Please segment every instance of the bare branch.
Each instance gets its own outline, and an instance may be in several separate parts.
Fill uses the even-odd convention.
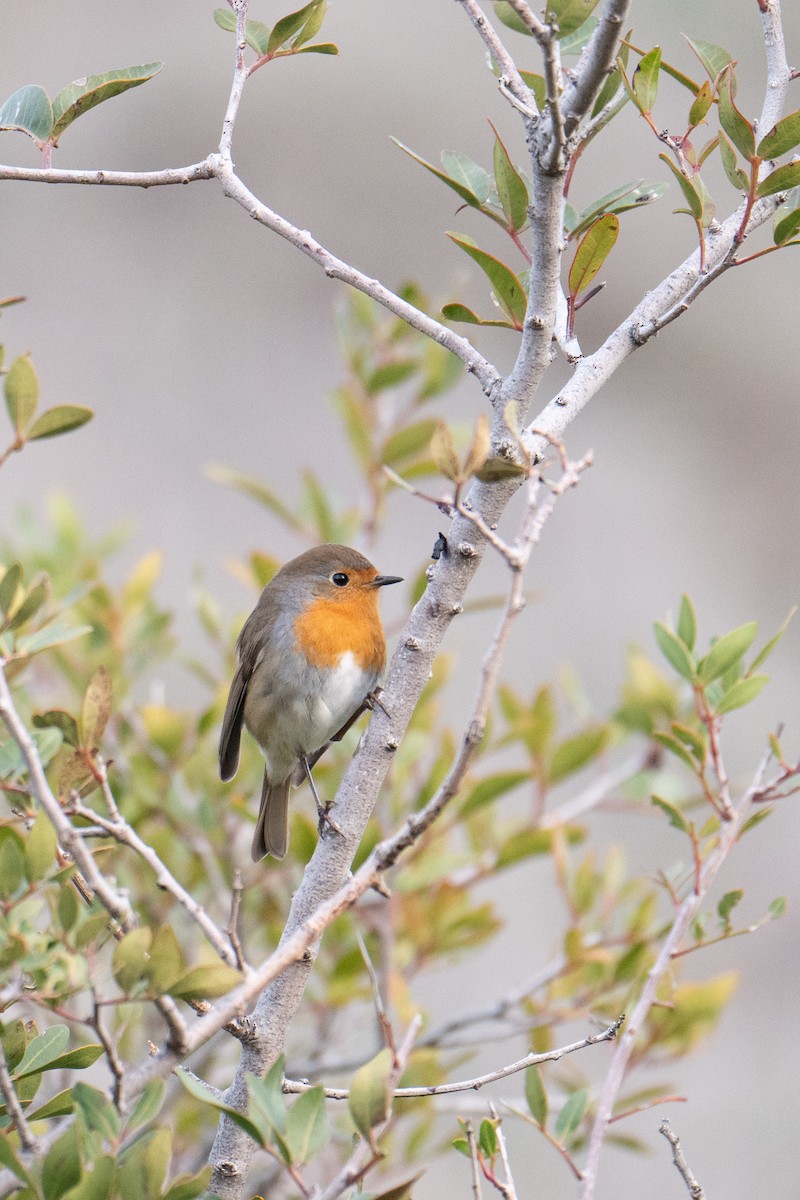
[[[248,72],[245,67],[246,33],[246,23],[249,0],[232,0],[236,16],[236,33],[235,62],[230,94],[224,119],[219,149],[219,153],[229,163],[231,158],[233,131]]]
[[[480,1172],[477,1147],[473,1126],[471,1121],[467,1120],[464,1124],[465,1133],[470,1153],[472,1184],[473,1200],[481,1200],[482,1193],[481,1191]]]
[[[247,964],[239,965],[235,949],[230,941],[209,916],[203,907],[175,878],[156,853],[121,816],[110,821],[76,799],[70,802],[67,811],[92,822],[103,830],[106,835],[133,850],[153,870],[158,888],[170,893],[200,928],[219,957],[229,965],[248,971]],[[108,782],[104,764],[97,764],[101,780],[104,784],[104,795],[112,795]]]
[[[762,27],[767,63],[767,82],[762,109],[758,125],[760,135],[764,136],[776,123],[782,115],[785,106],[788,87],[793,77],[786,58],[785,39],[782,24],[780,0],[760,0],[758,5]]]
[[[230,163],[219,156],[210,156],[209,162],[226,195],[242,206],[251,217],[288,241],[322,267],[328,277],[338,279],[365,293],[416,329],[448,349],[465,364],[467,370],[477,378],[487,395],[491,393],[500,378],[495,368],[477,352],[470,342],[395,294],[375,279],[370,278],[332,254],[317,242],[309,232],[301,230],[271,210],[254,196],[234,172]]]
[[[506,1139],[502,1129],[502,1122],[497,1113],[495,1106],[490,1101],[489,1108],[493,1118],[497,1121],[496,1130],[496,1135],[505,1178],[505,1182],[500,1189],[506,1200],[517,1200],[517,1195],[509,1160]]]
[[[630,7],[631,0],[606,0],[601,16],[590,40],[581,55],[575,69],[569,73],[570,80],[561,103],[567,135],[571,134],[595,100],[613,63],[622,25]]]
[[[13,1084],[2,1044],[0,1044],[0,1093],[4,1100],[6,1111],[25,1151],[31,1153],[35,1152],[38,1147],[37,1140],[30,1128]]]
[[[522,78],[514,61],[476,0],[458,0],[481,37],[489,52],[501,72],[499,83],[501,89],[508,99],[517,106],[528,116],[537,116],[537,108],[534,95]]]
[[[668,1119],[664,1117],[658,1131],[668,1140],[672,1147],[674,1164],[684,1180],[692,1200],[705,1200],[705,1193],[703,1188],[694,1177],[683,1154],[679,1137],[672,1130]]]
[[[214,174],[207,159],[189,166],[144,172],[111,171],[103,169],[77,170],[46,168],[30,168],[8,165],[0,165],[0,180],[12,180],[50,184],[72,184],[137,187],[145,188],[183,184],[212,179]]]
[[[589,1143],[580,1200],[594,1200],[599,1162],[607,1127],[612,1117],[613,1106],[624,1077],[638,1036],[656,997],[661,981],[671,968],[673,958],[717,875],[737,841],[743,824],[752,806],[753,797],[760,787],[770,757],[768,753],[762,760],[753,783],[728,822],[722,822],[717,843],[698,875],[695,888],[679,907],[655,963],[650,970],[638,1000],[615,1050],[611,1066],[601,1091]]]
[[[590,1035],[579,1041],[545,1053],[532,1053],[513,1063],[474,1078],[445,1084],[400,1088],[393,1092],[395,1099],[405,1099],[445,1095],[468,1091],[477,1091],[486,1085],[545,1062],[558,1061],[565,1056],[595,1044],[615,1039],[624,1019],[621,1018],[599,1034]],[[284,1091],[288,1093],[299,1093],[309,1090],[312,1085],[300,1081],[284,1080]],[[349,1089],[325,1087],[325,1096],[330,1099],[344,1100],[349,1098]]]

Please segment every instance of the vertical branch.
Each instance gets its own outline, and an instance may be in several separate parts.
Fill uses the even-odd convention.
[[[716,848],[710,854],[694,888],[678,909],[658,957],[648,975],[640,996],[626,1024],[625,1030],[616,1047],[610,1068],[602,1088],[591,1133],[579,1200],[594,1200],[600,1158],[607,1128],[612,1116],[614,1102],[622,1084],[638,1037],[657,995],[658,989],[680,948],[681,943],[705,898],[717,874],[735,845],[761,783],[769,758],[769,753],[761,763],[754,782],[727,823],[723,823]]]

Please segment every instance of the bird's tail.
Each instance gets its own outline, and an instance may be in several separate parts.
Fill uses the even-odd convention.
[[[288,802],[291,777],[271,785],[265,771],[262,788],[260,807],[255,829],[251,852],[252,861],[257,862],[269,854],[279,859],[286,855],[289,841],[288,812]]]

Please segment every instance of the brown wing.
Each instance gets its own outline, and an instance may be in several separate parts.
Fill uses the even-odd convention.
[[[219,767],[221,779],[226,782],[234,776],[238,768],[241,732],[243,720],[244,703],[249,676],[240,664],[234,677],[229,694],[223,719],[219,748]]]

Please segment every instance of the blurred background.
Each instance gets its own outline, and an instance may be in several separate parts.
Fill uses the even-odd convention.
[[[46,526],[48,496],[66,492],[97,537],[127,522],[133,534],[115,563],[121,579],[146,550],[165,551],[160,598],[175,609],[185,654],[201,652],[204,642],[188,597],[199,577],[235,620],[254,600],[227,564],[259,548],[286,559],[304,548],[256,504],[210,480],[205,468],[218,463],[261,478],[293,505],[302,469],[312,466],[330,495],[352,502],[352,465],[329,396],[343,375],[332,316],[343,290],[298,252],[250,220],[210,182],[156,189],[53,187],[3,182],[2,294],[28,297],[3,315],[2,340],[10,357],[30,350],[41,380],[42,404],[88,403],[97,418],[78,434],[32,446],[0,471],[0,519],[5,534],[23,509]],[[599,714],[615,707],[628,643],[653,651],[651,622],[676,609],[681,590],[695,597],[704,638],[754,617],[768,636],[800,598],[797,260],[790,250],[725,275],[686,314],[630,360],[567,433],[573,458],[593,448],[596,466],[558,508],[532,564],[529,584],[535,598],[515,632],[507,675],[526,695],[570,663]],[[486,314],[489,302],[482,279],[443,232],[458,228],[493,248],[481,219],[390,143],[391,134],[436,164],[442,149],[457,149],[490,166],[495,122],[516,162],[525,162],[521,124],[498,94],[480,42],[453,0],[340,0],[332,4],[321,35],[340,44],[339,58],[304,56],[259,71],[246,89],[233,148],[237,169],[257,196],[341,257],[393,287],[414,278],[438,306],[457,297]],[[213,24],[212,7],[179,0],[86,0],[78,6],[5,0],[0,18],[0,88],[3,98],[28,82],[55,93],[74,77],[159,59],[167,65],[152,82],[98,108],[66,131],[54,166],[140,170],[189,164],[216,148],[230,83],[234,39]],[[794,1195],[798,923],[790,914],[756,936],[710,950],[697,971],[741,970],[739,992],[706,1050],[668,1070],[690,1102],[670,1110],[692,1168],[711,1195]],[[558,900],[524,867],[503,877],[506,929],[489,951],[432,980],[426,1001],[438,1015],[500,995],[557,950]],[[608,287],[580,315],[578,333],[585,352],[594,349],[646,292],[694,248],[695,233],[673,185],[661,203],[624,216],[618,246],[601,275]],[[765,71],[756,3],[638,0],[631,11],[636,41],[692,73],[695,65],[681,32],[724,44],[741,65],[738,104],[750,116],[760,111]],[[770,663],[774,682],[750,710],[729,720],[729,755],[739,779],[749,779],[768,732],[784,721],[786,748],[800,752],[797,624]],[[757,920],[777,893],[797,891],[798,834],[791,801],[728,864],[722,888],[746,887],[742,912]],[[631,179],[665,180],[656,140],[630,106],[583,158],[572,193],[579,206]],[[374,556],[380,570],[413,578],[424,565],[443,517],[407,495],[396,492]],[[629,1123],[655,1150],[649,1161],[608,1150],[599,1194],[606,1199],[640,1196],[644,1187],[678,1197],[683,1187],[656,1132],[660,1109]],[[520,1193],[571,1196],[574,1184],[552,1151],[510,1131]],[[493,615],[482,613],[453,626],[445,648],[459,663],[452,692],[453,720],[463,717]],[[597,817],[600,839],[622,839],[640,870],[651,871],[672,852],[666,822]],[[484,405],[479,389],[467,378],[439,407],[449,424],[470,426]],[[503,370],[514,362],[515,333],[476,330],[477,346]],[[685,126],[687,92],[663,85],[656,118],[677,132]],[[191,704],[196,683],[187,675],[153,680],[153,691],[170,703]],[[1,135],[0,161],[38,166],[34,144],[20,134]],[[453,1190],[452,1159],[446,1174],[431,1170],[417,1190],[422,1200]],[[534,45],[504,29],[521,67],[539,71]],[[494,595],[503,583],[502,569],[487,556],[477,590]],[[800,60],[800,22],[787,5],[789,63]],[[710,180],[724,217],[736,201],[721,173]],[[261,0],[250,13],[272,25],[289,5]],[[393,589],[384,604],[396,629],[409,601]],[[558,363],[542,389],[542,408],[567,375]],[[512,262],[498,231],[494,248]]]

